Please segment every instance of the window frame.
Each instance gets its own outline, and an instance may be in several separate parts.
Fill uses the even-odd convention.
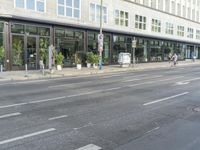
[[[74,1],[76,0],[71,0],[72,2],[72,6],[71,7],[66,5],[66,0],[64,0],[64,4],[59,4],[59,0],[56,0],[57,4],[57,8],[56,6],[57,12],[57,16],[63,17],[67,17],[75,19],[81,19],[81,0],[79,0],[79,8],[76,8],[74,5]],[[59,6],[64,8],[64,15],[59,14],[59,9],[58,8]],[[66,8],[67,10],[67,8],[71,8],[72,12],[71,10],[71,16],[67,16]],[[79,11],[79,17],[75,17],[74,13],[75,15],[74,11],[77,10]]]

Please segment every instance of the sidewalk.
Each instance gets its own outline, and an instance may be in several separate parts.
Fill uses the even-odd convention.
[[[59,71],[55,70],[54,73],[51,74],[49,70],[45,70],[45,74],[44,75],[38,70],[34,70],[28,71],[27,75],[25,72],[26,71],[8,71],[0,73],[0,81],[10,81],[25,80],[42,79],[46,79],[59,77],[72,76],[82,76],[87,75],[102,74],[106,74],[119,72],[128,71],[135,71],[151,69],[167,68],[174,68],[167,62],[157,62],[155,63],[145,63],[135,64],[134,67],[122,68],[118,65],[114,65],[104,66],[102,70],[91,68],[82,67],[82,69],[80,70],[75,69],[77,68],[65,68],[61,71]],[[187,60],[185,61],[179,61],[179,62],[176,67],[180,67],[190,65],[199,65],[200,67],[200,60],[195,60],[197,61],[193,62],[191,60]]]

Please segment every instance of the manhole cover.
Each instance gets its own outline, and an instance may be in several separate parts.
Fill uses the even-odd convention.
[[[197,107],[193,109],[195,112],[200,112],[200,107]]]

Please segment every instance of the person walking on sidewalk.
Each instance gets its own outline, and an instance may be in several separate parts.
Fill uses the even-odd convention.
[[[168,54],[168,59],[170,65],[171,63],[172,56],[171,52]]]
[[[174,66],[176,66],[178,58],[177,54],[175,52],[174,55],[172,57],[173,62]]]

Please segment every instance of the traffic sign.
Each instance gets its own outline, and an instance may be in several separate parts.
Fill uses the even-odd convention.
[[[132,48],[136,48],[136,45],[137,41],[136,40],[132,40]]]
[[[104,35],[102,34],[98,34],[98,43],[99,49],[101,49],[99,48],[103,49],[103,43]],[[99,51],[100,51],[100,50],[99,50]]]

